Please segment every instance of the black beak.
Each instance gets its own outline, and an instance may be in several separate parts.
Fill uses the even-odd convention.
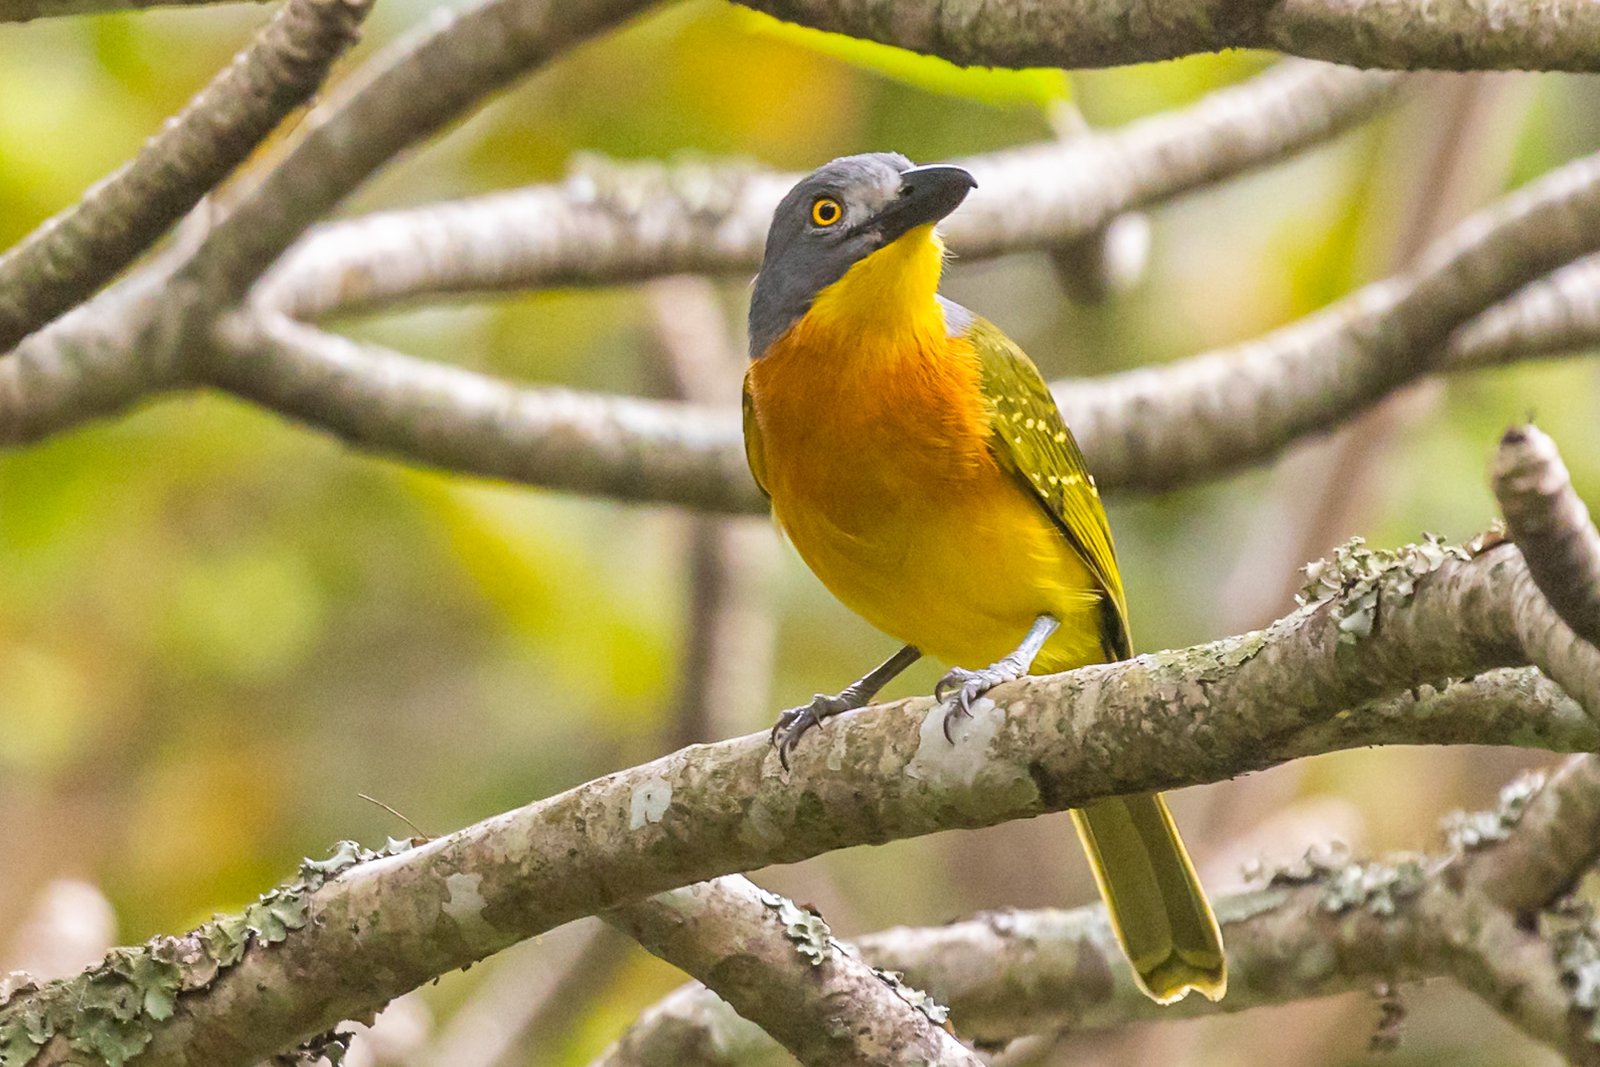
[[[874,222],[886,245],[916,227],[939,221],[954,211],[977,184],[971,173],[962,167],[951,165],[924,165],[901,172],[899,193],[896,199],[880,212]]]

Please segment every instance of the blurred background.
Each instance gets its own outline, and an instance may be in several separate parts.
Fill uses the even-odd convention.
[[[341,837],[377,844],[412,832],[366,793],[435,835],[677,747],[682,659],[692,609],[694,524],[685,515],[479,482],[373,459],[234,401],[206,396],[160,400],[131,415],[0,456],[0,946],[0,969],[74,970],[115,942],[181,930],[243,904]],[[1403,108],[1302,157],[1152,211],[1148,265],[1136,286],[1094,304],[1070,300],[1047,254],[954,264],[946,291],[1005,327],[1053,378],[1162,362],[1265,332],[1403,264],[1427,237],[1510,187],[1600,145],[1600,82],[1561,75],[1429,76]],[[1272,57],[1245,53],[1095,73],[953,77],[936,68],[899,69],[712,0],[688,0],[570,55],[369,184],[346,209],[356,212],[560,178],[580,151],[630,158],[733,155],[799,171],[846,152],[893,148],[924,162],[1053,137],[1073,108],[1092,127],[1115,126],[1257,73]],[[1578,359],[1504,369],[1419,387],[1348,432],[1300,448],[1273,467],[1169,496],[1109,501],[1141,648],[1180,646],[1261,624],[1290,609],[1300,565],[1355,533],[1388,547],[1430,530],[1462,539],[1494,517],[1484,468],[1500,429],[1532,412],[1562,446],[1581,493],[1600,502],[1600,364]],[[0,242],[13,242],[127,158],[248,39],[263,9],[228,7],[0,26]],[[1211,886],[1239,885],[1244,863],[1339,838],[1360,854],[1434,845],[1438,820],[1452,808],[1488,805],[1507,777],[1547,757],[1516,751],[1434,748],[1340,753],[1174,797],[1179,819]],[[399,1001],[359,1063],[582,1065],[681,976],[634,947],[567,929]],[[1066,820],[1061,817],[843,852],[757,878],[816,906],[842,934],[951,919],[985,908],[1086,903],[1094,891]],[[621,288],[457,303],[330,324],[343,332],[519,380],[661,396],[673,389],[648,290]],[[721,542],[738,575],[750,695],[711,729],[722,735],[765,728],[779,708],[840,687],[894,647],[839,607],[758,518]],[[1366,1064],[1378,1003],[1351,997],[1063,1042],[1057,1061],[1102,1064]],[[1440,985],[1407,991],[1405,1038],[1389,1064],[1555,1063],[1468,996]],[[426,14],[422,0],[383,0],[356,55],[363,57]],[[711,291],[740,348],[746,277]],[[893,686],[891,697],[928,690],[939,670],[928,663]],[[492,1040],[470,1019],[527,1020]]]

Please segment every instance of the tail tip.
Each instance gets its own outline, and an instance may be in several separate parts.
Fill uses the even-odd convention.
[[[1179,1002],[1192,992],[1198,993],[1212,1003],[1220,1002],[1227,993],[1227,975],[1225,971],[1177,976],[1169,974],[1139,974],[1136,970],[1135,974],[1142,991],[1155,1003],[1165,1006]]]

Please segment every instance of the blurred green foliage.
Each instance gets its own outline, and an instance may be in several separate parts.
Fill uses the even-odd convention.
[[[407,829],[356,794],[372,794],[435,834],[661,752],[684,635],[685,524],[679,515],[476,482],[375,459],[231,401],[205,396],[160,400],[137,413],[0,456],[0,842],[0,947],[50,878],[84,877],[110,896],[125,940],[177,929],[244,902],[339,837],[377,842]],[[579,150],[640,158],[686,152],[735,155],[798,170],[845,152],[892,148],[924,161],[1052,137],[1047,110],[1068,92],[1059,73],[968,75],[782,29],[712,0],[691,0],[581,49],[381,175],[352,200],[356,211],[554,179]],[[1440,78],[1403,111],[1304,157],[1156,210],[1150,276],[1136,292],[1102,307],[1069,305],[1043,255],[955,265],[949,291],[1003,326],[1054,376],[1158,363],[1263,332],[1393,268],[1395,234],[1427,193],[1426,140],[1447,100]],[[14,241],[125,159],[233,54],[265,14],[254,7],[222,7],[0,26],[0,241]],[[1358,531],[1379,546],[1430,530],[1462,538],[1493,517],[1483,469],[1500,428],[1532,411],[1563,446],[1582,493],[1600,502],[1596,365],[1579,361],[1480,373],[1412,403],[1365,475],[1323,478],[1349,506],[1314,538],[1326,547]],[[1309,499],[1301,454],[1282,466],[1159,498],[1111,502],[1141,647],[1176,646],[1262,620],[1237,617],[1245,591],[1295,588],[1292,573],[1263,573],[1255,546],[1293,544]],[[839,931],[945,919],[980,907],[1086,901],[1092,892],[1062,821],[848,851],[762,880],[823,905]],[[663,379],[638,290],[542,293],[336,324],[354,334],[519,380],[648,393]],[[1220,863],[1263,817],[1320,796],[1342,798],[1361,849],[1427,845],[1447,808],[1482,804],[1529,754],[1423,750],[1337,755],[1178,798],[1196,853]],[[1498,117],[1456,162],[1480,176],[1463,209],[1600,144],[1600,87],[1588,79],[1504,77],[1490,90]],[[835,604],[786,551],[772,598],[780,633],[773,706],[843,684],[888,644]],[[1262,1062],[1293,1019],[1298,1063],[1364,1063],[1366,1005],[1346,1000],[1202,1024],[1184,1063]],[[1186,102],[1265,67],[1268,56],[1238,54],[1072,76],[1071,97],[1093,125],[1113,125]],[[1464,997],[1419,995],[1398,1063],[1534,1063],[1526,1045]],[[678,979],[668,967],[633,959],[565,1039],[526,1050],[527,1064],[580,1063]],[[1171,1037],[1169,1026],[1082,1048],[1099,1063],[1138,1063]],[[419,0],[385,1],[357,53],[363,58],[429,9]],[[435,1017],[446,1017],[494,963],[428,992]],[[731,320],[743,317],[744,278],[723,287]],[[937,668],[925,665],[892,691],[927,689]],[[774,708],[749,707],[745,727],[765,726]]]

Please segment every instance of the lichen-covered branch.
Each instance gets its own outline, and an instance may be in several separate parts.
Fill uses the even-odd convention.
[[[1525,798],[1516,832],[1475,859],[1473,876],[1491,898],[1515,913],[1526,913],[1546,907],[1572,888],[1573,883],[1600,858],[1600,759],[1587,753],[1568,758],[1532,792],[1531,799]]]
[[[736,875],[653,896],[620,912],[616,921],[650,950],[716,989],[721,998],[747,1019],[754,1020],[807,1067],[981,1067],[978,1058],[942,1027],[946,1011],[928,996],[864,962],[852,947],[837,940],[818,916]]]
[[[1313,601],[1268,629],[1207,645],[1003,685],[947,742],[940,712],[928,699],[907,700],[840,717],[797,749],[787,775],[772,755],[765,733],[692,748],[606,777],[389,858],[359,864],[299,901],[295,927],[274,944],[257,944],[224,966],[208,955],[177,975],[204,996],[177,996],[168,1015],[136,1018],[150,1035],[140,1063],[240,1067],[446,972],[555,925],[693,882],[858,844],[1000,822],[1080,806],[1092,798],[1217,780],[1301,754],[1299,735],[1351,708],[1426,684],[1525,663],[1519,617],[1551,610],[1529,581],[1515,546],[1497,543],[1476,552],[1429,542],[1390,554],[1350,547],[1314,573]],[[1430,743],[1439,721],[1418,715],[1409,738],[1393,718],[1372,718],[1381,739]],[[66,994],[53,985],[0,1009],[0,1026],[21,1011],[33,1019]],[[1502,717],[1486,720],[1482,743],[1517,743],[1529,730]],[[1343,744],[1366,743],[1354,727],[1333,736]],[[63,1063],[47,1050],[37,1063]]]
[[[891,929],[856,941],[863,959],[896,972],[948,1005],[954,1027],[967,1038],[991,1044],[1046,1031],[1089,1032],[1134,1024],[1236,1012],[1429,978],[1454,977],[1536,1040],[1563,1050],[1574,1063],[1600,1063],[1600,1049],[1567,1021],[1572,1004],[1550,942],[1517,927],[1510,916],[1444,873],[1441,861],[1418,856],[1364,864],[1330,850],[1266,877],[1260,887],[1214,901],[1229,959],[1230,993],[1215,1005],[1194,997],[1167,1007],[1155,1005],[1135,986],[1101,907],[993,913],[939,927]],[[758,1067],[777,1062],[771,1041],[757,1028],[745,1023],[705,989],[690,984],[651,1007],[592,1067]]]
[[[566,182],[320,224],[262,280],[254,299],[302,320],[449,293],[474,293],[578,284],[608,284],[673,273],[752,272],[757,268],[773,208],[799,175],[778,174],[737,163],[622,164],[594,159],[582,161]],[[1119,130],[1003,151],[961,161],[976,173],[980,186],[943,228],[955,252],[966,259],[1049,246],[1093,233],[1130,207],[1148,205],[1285,157],[1365,120],[1397,97],[1398,77],[1291,60],[1241,84],[1213,92],[1193,105],[1134,122]]]
[[[46,222],[0,258],[0,354],[9,351],[26,335],[85,299],[139,255],[242,162],[290,111],[304,103],[320,87],[332,64],[354,41],[372,0],[288,0],[250,46],[128,163],[89,190],[78,204]]]
[[[1430,977],[1453,977],[1537,1040],[1563,1051],[1572,1063],[1600,1063],[1595,1006],[1569,990],[1561,957],[1571,933],[1540,932],[1535,913],[1553,904],[1595,862],[1600,846],[1600,760],[1589,754],[1571,757],[1552,776],[1529,775],[1506,786],[1496,810],[1451,816],[1446,851],[1431,858],[1416,854],[1376,863],[1355,862],[1340,849],[1312,850],[1302,861],[1257,877],[1258,887],[1215,902],[1229,956],[1230,992],[1218,1005],[1192,999],[1169,1006],[1155,1006],[1134,984],[1101,907],[987,914],[936,928],[898,928],[861,938],[856,943],[863,959],[898,972],[949,1005],[958,1033],[985,1044],[1046,1031],[1078,1032],[1260,1007]],[[752,1067],[770,1058],[771,1041],[693,983],[664,998],[598,1059],[592,1067]]]
[[[1600,536],[1586,506],[1577,494],[1554,441],[1533,425],[1509,428],[1502,439],[1494,466],[1493,485],[1511,536],[1526,558],[1531,576],[1567,626],[1592,645],[1600,646]]]
[[[740,0],[747,5],[793,22],[937,55],[962,65],[1097,67],[1152,61],[1243,47],[1264,48],[1357,66],[1408,69],[1534,69],[1584,71],[1600,70],[1600,12],[1587,0],[1544,0],[1538,3],[1481,3],[1468,0],[1297,0],[1268,4],[1226,0],[1112,0],[1098,3],[1043,0],[994,0],[979,4],[928,4],[905,0]]]

